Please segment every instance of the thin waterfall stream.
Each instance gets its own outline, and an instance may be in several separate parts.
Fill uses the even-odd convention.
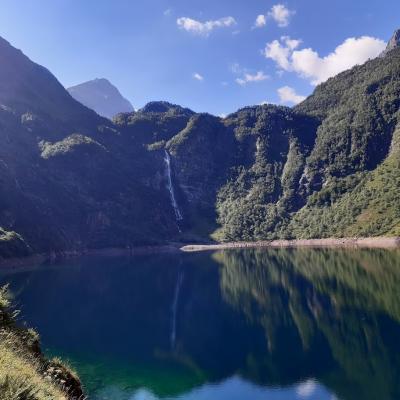
[[[171,163],[171,159],[169,154],[167,150],[165,150],[165,152],[164,160],[166,167],[167,185],[167,189],[168,189],[170,194],[171,204],[174,210],[175,216],[177,221],[179,221],[183,220],[183,217],[178,205],[176,199],[173,183],[172,178]]]

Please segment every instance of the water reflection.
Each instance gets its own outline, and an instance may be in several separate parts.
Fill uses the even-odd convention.
[[[219,253],[214,257],[225,266],[221,271],[221,282],[224,298],[240,312],[244,313],[251,323],[264,327],[268,351],[255,362],[258,368],[264,365],[267,370],[261,376],[289,377],[294,371],[293,380],[300,369],[306,370],[344,399],[394,399],[400,397],[400,349],[399,342],[400,302],[399,298],[400,276],[400,253],[378,250],[300,250],[279,250],[266,252],[258,250],[234,253]],[[287,354],[290,354],[290,364],[295,367],[288,371]]]
[[[396,251],[372,250],[248,249],[211,253],[138,256],[132,259],[88,259],[66,264],[22,271],[3,272],[0,276],[1,281],[11,281],[14,292],[23,309],[24,318],[41,332],[44,345],[54,354],[67,356],[75,363],[92,398],[101,399],[261,399],[396,399],[400,398],[400,302],[398,294],[400,285],[400,253]]]

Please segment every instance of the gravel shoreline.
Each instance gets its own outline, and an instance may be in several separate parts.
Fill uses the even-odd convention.
[[[188,245],[181,247],[181,251],[190,252],[227,249],[242,248],[279,248],[302,247],[339,247],[362,248],[378,248],[389,249],[400,248],[400,237],[372,237],[370,238],[338,238],[316,239],[279,240],[251,242],[236,242],[201,245]]]
[[[79,251],[67,251],[58,253],[44,254],[36,254],[26,257],[2,259],[0,256],[0,269],[13,268],[22,268],[26,266],[37,265],[88,256],[114,257],[119,256],[131,256],[141,254],[178,252],[194,252],[241,248],[298,248],[302,247],[317,248],[372,248],[393,249],[400,248],[400,237],[372,237],[370,238],[341,238],[313,239],[281,240],[250,242],[237,242],[183,245],[179,243],[172,243],[165,245],[158,245],[140,246],[129,248],[117,248],[95,249]]]

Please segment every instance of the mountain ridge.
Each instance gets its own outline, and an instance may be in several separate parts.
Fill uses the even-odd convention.
[[[113,121],[103,118],[73,99],[51,73],[31,61],[5,41],[0,41],[0,139],[4,144],[0,150],[0,256],[5,257],[45,252],[81,251],[87,249],[163,244],[170,242],[245,241],[281,239],[352,236],[400,235],[399,197],[400,155],[398,144],[400,96],[400,48],[394,48],[384,56],[346,71],[318,86],[311,96],[294,108],[272,105],[244,107],[223,119],[166,102],[152,102],[133,112],[117,114]],[[170,194],[171,186],[183,219],[177,221]],[[167,171],[165,152],[171,157]]]

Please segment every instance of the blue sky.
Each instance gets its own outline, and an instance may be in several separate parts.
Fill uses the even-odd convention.
[[[108,0],[0,0],[0,35],[19,48],[33,60],[47,67],[66,87],[98,77],[108,78],[137,108],[152,100],[164,100],[218,115],[230,113],[243,106],[270,102],[292,105],[311,93],[316,84],[354,63],[358,63],[377,54],[396,28],[400,27],[400,0],[333,0],[290,0],[286,1],[254,0]]]

